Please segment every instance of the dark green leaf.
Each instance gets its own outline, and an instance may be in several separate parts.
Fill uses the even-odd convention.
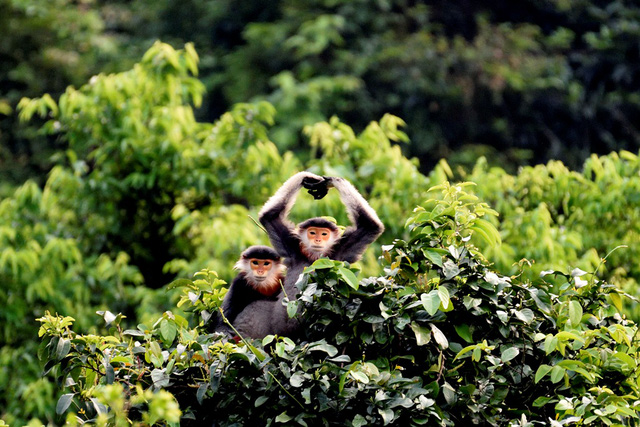
[[[519,353],[519,349],[516,347],[509,347],[505,349],[504,349],[501,354],[501,358],[502,362],[507,362],[515,358]]]
[[[189,287],[193,285],[193,281],[188,279],[182,278],[178,278],[170,283],[167,287],[169,289],[174,289],[180,287]]]
[[[466,324],[461,324],[459,325],[454,325],[455,329],[459,336],[463,339],[468,343],[473,343],[473,340],[471,332],[469,326]]]
[[[66,393],[68,394],[63,394],[59,399],[56,405],[56,412],[59,416],[60,415],[67,411],[72,401],[72,400],[75,395],[75,393]]]
[[[204,398],[209,387],[209,384],[205,383],[201,383],[203,384],[200,384],[197,390],[196,397],[199,404],[202,405],[203,403]]]
[[[357,278],[353,272],[347,268],[339,267],[338,272],[343,279],[344,280],[345,280],[350,287],[357,290],[359,286],[359,284]]]
[[[423,255],[431,262],[441,268],[443,267],[443,258],[441,254],[436,251],[432,249],[422,249]]]

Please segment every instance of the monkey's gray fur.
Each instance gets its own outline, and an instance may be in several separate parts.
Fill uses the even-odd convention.
[[[384,226],[375,212],[355,188],[346,179],[335,177],[324,177],[307,172],[300,172],[286,181],[281,187],[265,204],[259,213],[259,220],[266,229],[273,247],[285,260],[287,272],[284,282],[285,293],[281,293],[276,301],[255,301],[248,305],[236,318],[234,325],[240,334],[246,337],[259,338],[272,334],[295,336],[301,327],[299,321],[288,317],[284,301],[285,295],[294,300],[299,290],[295,285],[304,268],[313,263],[301,249],[300,230],[287,218],[301,188],[333,187],[337,189],[352,223],[336,241],[328,255],[331,259],[353,263],[359,260],[368,246],[377,239],[384,230]],[[316,190],[323,197],[326,192],[326,188],[324,192]]]

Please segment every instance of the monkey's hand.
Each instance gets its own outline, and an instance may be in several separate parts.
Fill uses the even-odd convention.
[[[314,198],[317,200],[321,199],[327,194],[329,181],[324,176],[320,179],[310,177],[306,177],[302,179],[302,184]]]

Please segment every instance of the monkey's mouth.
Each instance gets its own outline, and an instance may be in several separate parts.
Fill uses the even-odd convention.
[[[325,249],[324,248],[324,246],[318,245],[311,245],[311,249],[313,249],[317,251]]]
[[[261,282],[265,280],[266,280],[267,277],[265,276],[255,276],[254,279],[259,282]]]

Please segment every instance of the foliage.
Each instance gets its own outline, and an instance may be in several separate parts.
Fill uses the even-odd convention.
[[[640,158],[632,153],[624,151],[606,156],[591,156],[584,164],[581,172],[572,171],[558,161],[532,167],[525,167],[516,175],[510,175],[500,168],[489,167],[484,159],[480,159],[469,173],[461,172],[465,179],[478,183],[473,192],[493,206],[500,214],[496,223],[504,240],[502,246],[487,248],[485,252],[500,271],[516,274],[517,266],[512,265],[515,260],[526,258],[536,263],[525,273],[532,279],[544,270],[566,270],[573,266],[588,271],[597,270],[608,281],[636,296],[640,277],[637,261],[639,256],[640,230]],[[640,319],[640,314],[631,303],[629,309],[635,320]],[[601,258],[606,255],[607,261],[601,265]]]
[[[2,238],[1,275],[6,285],[0,293],[1,301],[9,306],[0,316],[7,340],[1,357],[7,361],[2,370],[3,378],[19,383],[2,395],[7,421],[21,423],[33,415],[45,420],[52,411],[52,388],[39,378],[33,340],[27,338],[35,336],[34,318],[41,317],[45,311],[72,315],[83,330],[93,324],[92,313],[109,309],[122,312],[134,323],[145,322],[176,300],[175,292],[152,292],[139,285],[159,288],[178,275],[205,268],[214,269],[230,282],[234,261],[248,245],[267,242],[266,236],[252,220],[263,203],[291,175],[304,168],[302,161],[291,153],[281,153],[266,135],[275,113],[268,103],[239,104],[214,123],[196,122],[190,102],[198,102],[202,87],[194,77],[198,58],[189,45],[180,52],[158,42],[130,72],[97,75],[79,89],[71,87],[56,101],[50,95],[21,101],[20,113],[25,120],[37,114],[48,119],[42,129],[69,146],[60,153],[43,189],[29,181],[2,201],[0,219]],[[392,217],[400,217],[410,204],[402,188],[412,189],[417,199],[425,178],[417,172],[417,165],[405,158],[391,142],[406,138],[398,128],[400,120],[387,115],[359,135],[337,120],[310,129],[314,146],[306,167],[322,174],[341,174],[353,181],[367,199],[376,194],[374,206]],[[347,214],[335,193],[320,204],[304,193],[292,214],[296,221],[312,214],[335,216],[341,224],[348,224]],[[372,253],[363,261],[363,269],[373,273],[380,270]],[[337,163],[338,155],[345,166],[335,170],[327,160]],[[395,222],[388,222],[389,234],[399,229]],[[394,183],[393,177],[401,169],[403,178]],[[316,158],[321,149],[328,154],[324,159]],[[45,393],[50,397],[39,399],[38,393]]]
[[[300,147],[298,129],[336,114],[359,130],[371,120],[389,112],[407,120],[411,155],[418,156],[426,171],[444,156],[454,164],[472,165],[480,152],[501,164],[511,166],[560,159],[574,169],[590,154],[638,147],[638,81],[638,4],[626,1],[530,1],[510,3],[452,1],[412,2],[323,1],[255,3],[237,9],[231,1],[220,1],[215,8],[200,0],[190,0],[185,4],[169,6],[172,25],[166,34],[184,42],[195,40],[199,51],[207,58],[206,79],[212,101],[207,105],[214,116],[226,110],[220,99],[228,104],[264,98],[274,104],[278,112],[274,138],[282,148]]]
[[[85,1],[55,0],[44,2],[36,0],[1,0],[0,5],[0,26],[2,30],[0,48],[0,98],[4,98],[14,108],[22,97],[40,96],[45,93],[60,95],[68,84],[80,84],[101,70],[114,69],[131,60],[116,35],[108,31],[100,10],[95,8],[95,2]],[[41,136],[36,131],[38,124],[31,126],[20,126],[17,114],[10,114],[0,122],[0,178],[18,185],[30,177],[42,184],[50,165],[49,157],[60,148],[55,140]]]
[[[119,410],[105,412],[108,391],[114,388],[132,398],[131,420],[149,420],[153,410],[136,407],[136,395],[159,396],[164,389],[174,395],[183,413],[182,424],[212,422],[227,425],[250,422],[326,425],[404,424],[453,425],[480,423],[503,425],[632,424],[638,421],[637,326],[619,315],[621,291],[578,269],[569,274],[550,272],[535,283],[494,273],[472,242],[476,235],[497,240],[497,230],[482,218],[495,213],[466,192],[463,185],[453,186],[441,185],[441,200],[429,199],[406,221],[411,238],[384,247],[385,275],[357,281],[357,270],[344,263],[322,259],[313,264],[299,282],[305,340],[298,344],[285,337],[268,336],[260,342],[236,344],[207,333],[203,320],[194,327],[183,317],[166,311],[151,327],[142,324],[130,331],[120,329],[121,316],[110,316],[113,334],[101,337],[78,334],[70,329],[72,319],[47,315],[40,319],[48,370],[52,368],[67,391],[58,401],[58,413],[65,412],[73,402],[79,410],[69,412],[84,421],[102,412],[114,422]],[[200,279],[176,283],[198,314],[204,311],[222,283],[205,271]],[[168,415],[173,401],[164,399],[162,404]]]
[[[208,355],[198,345],[218,342],[200,327],[175,322],[191,304],[202,321],[216,308],[223,293],[223,281],[231,281],[235,259],[249,245],[268,242],[266,236],[252,219],[269,196],[293,173],[305,169],[324,175],[340,175],[353,182],[385,222],[386,232],[378,241],[384,245],[400,238],[393,248],[385,247],[391,266],[398,250],[444,264],[414,278],[406,274],[421,262],[397,271],[376,261],[381,245],[374,245],[359,266],[333,265],[315,269],[316,276],[339,283],[336,297],[362,298],[363,289],[380,298],[387,294],[382,287],[433,286],[430,280],[454,272],[461,259],[448,252],[417,250],[413,226],[404,229],[402,219],[419,203],[425,209],[416,211],[414,221],[427,221],[436,201],[425,205],[426,189],[459,175],[478,184],[464,189],[495,207],[498,217],[469,194],[455,199],[457,185],[431,196],[451,204],[437,220],[446,222],[447,227],[424,224],[423,240],[440,230],[453,230],[451,243],[466,247],[480,277],[485,277],[488,265],[480,252],[503,274],[517,276],[512,286],[537,286],[542,270],[596,272],[589,281],[615,284],[634,294],[637,281],[637,156],[626,152],[589,159],[583,172],[573,172],[559,162],[522,170],[517,176],[487,165],[482,159],[470,173],[441,162],[428,177],[420,173],[418,162],[402,155],[407,139],[402,119],[388,114],[357,132],[336,117],[304,128],[310,147],[303,153],[281,152],[269,137],[278,113],[269,103],[238,104],[214,123],[196,121],[192,107],[204,92],[196,77],[198,58],[190,46],[178,51],[158,42],[130,72],[97,75],[79,89],[70,88],[57,100],[47,95],[21,102],[20,113],[25,119],[41,113],[47,121],[43,129],[68,149],[55,157],[56,164],[43,187],[29,181],[6,195],[0,204],[0,301],[7,308],[0,313],[3,334],[0,356],[0,416],[11,425],[21,425],[33,416],[54,425],[57,389],[41,372],[36,360],[35,319],[44,317],[46,311],[76,318],[74,329],[97,337],[108,333],[104,325],[96,325],[92,313],[99,311],[106,321],[120,311],[123,329],[141,332],[140,342],[159,336],[161,350],[189,344],[194,349],[179,369],[192,369],[192,354]],[[349,218],[334,191],[319,203],[302,191],[291,214],[295,221],[314,215],[330,215],[346,226]],[[222,351],[241,370],[263,375],[264,390],[289,380],[286,371],[264,374],[252,350],[227,343]],[[316,356],[334,352],[323,346],[301,359],[299,347],[279,339],[285,356],[337,374],[334,366],[326,366]],[[559,280],[581,284],[585,277],[545,276],[547,294],[571,300]],[[162,287],[177,275],[184,277],[203,268],[203,276],[190,281],[180,302],[179,290]],[[452,342],[448,329],[436,321],[423,322],[418,305],[407,310],[418,317],[417,325],[438,336],[427,323],[435,326]],[[424,288],[429,309],[446,299],[445,291],[430,293],[438,288]],[[389,277],[360,283],[358,290],[343,287],[357,283],[353,275],[361,268],[362,274]],[[142,421],[145,405],[118,414]],[[531,301],[514,290],[516,299],[539,315]],[[523,257],[535,262],[531,268],[513,267],[513,263]],[[126,335],[115,334],[121,349],[132,345]],[[151,370],[166,368],[162,350]],[[379,362],[352,355],[349,364]],[[339,402],[341,392],[330,388],[324,394]],[[182,409],[192,406],[193,398],[178,399]],[[159,314],[176,304],[180,305],[156,323]],[[629,307],[614,296],[611,303],[628,311]],[[630,248],[612,252],[603,263],[601,259],[619,244]],[[349,343],[348,349],[360,351],[369,345]],[[543,355],[539,363],[554,367],[556,363]],[[435,397],[430,397],[443,414],[449,412]],[[333,298],[331,293],[314,294],[320,286],[308,297]],[[366,306],[362,319],[380,309]],[[270,358],[275,341],[267,345],[264,356]],[[224,376],[222,387],[238,387]],[[241,411],[225,402],[229,415]],[[346,343],[324,341],[339,350]],[[205,359],[202,386],[211,359]],[[210,388],[201,388],[201,398],[212,393]],[[283,401],[298,406],[285,392]],[[494,304],[506,304],[501,293]],[[172,406],[161,394],[162,407]],[[374,416],[379,406],[361,416]],[[76,403],[91,396],[75,395]],[[314,301],[309,313],[318,311]],[[574,317],[578,307],[570,305]]]
[[[392,1],[255,1],[240,5],[233,1],[188,0],[184,2],[103,0],[68,1],[4,0],[0,3],[0,28],[4,28],[0,50],[0,94],[14,108],[20,98],[50,93],[57,98],[68,84],[79,85],[95,73],[125,69],[158,38],[179,47],[192,41],[202,56],[202,81],[208,89],[198,116],[202,121],[221,116],[239,102],[266,100],[275,105],[277,113],[271,136],[281,149],[291,149],[304,157],[307,150],[299,130],[336,114],[359,131],[388,112],[406,119],[411,142],[407,151],[420,159],[424,173],[445,156],[452,164],[472,165],[480,153],[515,172],[515,166],[559,159],[575,170],[589,154],[637,148],[639,106],[638,85],[638,4],[624,0],[606,1],[549,0],[499,4],[485,1],[433,1],[428,4]],[[15,113],[1,122],[2,156],[0,176],[18,184],[31,174],[41,184],[49,167],[48,156],[59,147],[54,139],[37,137],[34,126],[19,127]]]
[[[102,253],[85,254],[70,230],[59,226],[58,217],[66,212],[60,209],[58,197],[47,189],[42,192],[34,182],[27,182],[16,190],[14,194],[0,202],[0,303],[3,308],[0,313],[1,339],[0,404],[7,412],[18,412],[25,416],[50,413],[54,390],[41,379],[36,354],[37,343],[27,338],[35,333],[36,327],[33,319],[42,315],[46,309],[64,313],[74,313],[79,321],[78,326],[88,328],[93,322],[92,316],[95,310],[124,298],[124,285],[140,283],[141,278],[137,270],[129,264],[129,257],[124,252],[112,256]]]

